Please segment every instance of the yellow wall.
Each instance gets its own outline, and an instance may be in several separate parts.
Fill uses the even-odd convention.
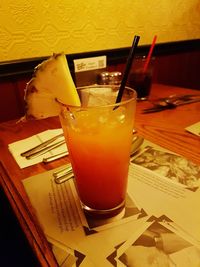
[[[71,53],[91,51],[124,47],[130,46],[134,35],[136,34],[141,36],[139,45],[151,43],[154,34],[158,35],[157,43],[200,38],[200,0],[0,0],[0,61],[46,56],[56,52],[64,51],[66,54]]]

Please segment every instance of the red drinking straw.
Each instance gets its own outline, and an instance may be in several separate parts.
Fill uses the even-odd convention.
[[[152,42],[148,55],[143,69],[143,73],[145,73],[149,64],[152,54],[156,41],[157,37],[157,35],[155,35]]]

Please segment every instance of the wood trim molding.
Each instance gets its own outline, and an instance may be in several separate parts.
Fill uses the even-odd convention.
[[[24,60],[8,61],[0,62],[0,78],[5,78],[17,77],[22,75],[26,75],[33,72],[34,67],[48,57],[39,57],[41,58],[22,59]],[[113,65],[126,62],[127,57],[130,49],[130,47],[126,47],[124,48],[88,52],[72,54],[67,55],[67,58],[70,69],[73,73],[74,68],[73,61],[75,59],[83,58],[92,57],[103,55],[107,55],[107,65]],[[175,42],[159,43],[155,45],[154,56],[158,56],[175,54],[180,53],[200,50],[200,39],[193,39],[191,40],[177,41]],[[144,45],[142,46],[138,46],[137,53],[138,55],[147,54],[150,46],[148,45]]]

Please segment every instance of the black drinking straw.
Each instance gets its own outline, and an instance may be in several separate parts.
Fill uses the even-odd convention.
[[[116,100],[116,103],[119,103],[121,101],[123,93],[128,77],[132,64],[132,63],[135,53],[135,52],[140,38],[141,37],[136,35],[134,38],[131,49],[129,53],[129,54],[126,65],[125,69],[121,83]]]

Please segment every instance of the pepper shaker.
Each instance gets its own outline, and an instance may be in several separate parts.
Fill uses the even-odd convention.
[[[97,83],[103,85],[109,84],[118,85],[121,83],[122,73],[118,71],[113,71],[115,72],[103,72],[98,75],[97,79]]]

